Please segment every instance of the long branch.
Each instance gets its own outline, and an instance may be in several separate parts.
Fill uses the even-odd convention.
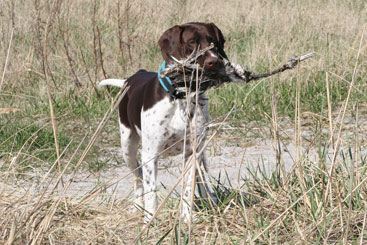
[[[298,65],[299,63],[300,62],[312,57],[315,53],[313,52],[311,53],[309,53],[298,58],[298,57],[293,58],[291,59],[281,67],[277,69],[267,73],[257,74],[247,71],[245,71],[245,82],[248,82],[252,80],[255,80],[268,77],[282,72],[286,70],[292,69]]]
[[[312,52],[302,56],[292,58],[286,62],[283,66],[277,69],[267,73],[256,74],[243,68],[241,65],[236,64],[224,59],[224,71],[217,74],[213,74],[216,76],[211,76],[210,71],[204,71],[204,78],[221,80],[219,83],[227,82],[245,82],[247,83],[253,80],[264,78],[283,72],[287,70],[292,69],[297,66],[301,62],[312,57],[316,53]],[[206,48],[201,50],[195,51],[184,60],[178,60],[173,57],[168,55],[173,62],[173,64],[168,65],[168,67],[161,72],[161,77],[168,76],[173,80],[181,81],[183,74],[191,74],[194,70],[198,69],[196,65],[197,59],[210,49],[211,49],[215,46],[211,45]],[[202,71],[203,71],[203,68],[198,68]],[[218,83],[214,84],[218,85]]]

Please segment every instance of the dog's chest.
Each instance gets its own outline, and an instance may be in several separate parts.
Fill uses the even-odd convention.
[[[186,100],[177,100],[173,102],[166,98],[159,102],[149,110],[142,112],[142,128],[141,137],[148,139],[157,151],[162,152],[162,155],[169,156],[177,155],[184,152],[184,147],[186,154],[191,154],[192,150],[190,144],[192,139],[199,141],[205,137],[206,133],[206,127],[209,120],[207,100],[204,94],[201,94],[197,104],[194,97],[188,104]]]

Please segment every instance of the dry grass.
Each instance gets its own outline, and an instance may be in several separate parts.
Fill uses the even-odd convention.
[[[325,243],[364,244],[366,239],[366,142],[366,105],[367,43],[366,39],[367,7],[364,0],[346,1],[339,0],[319,1],[191,1],[187,0],[169,1],[48,1],[44,0],[24,1],[2,0],[0,7],[0,243],[13,244],[67,244],[71,243],[92,244],[130,244],[137,238],[139,244],[184,244],[188,242],[200,244],[291,243]],[[293,71],[248,86],[228,84],[210,92],[211,114],[222,119],[224,114],[234,108],[230,118],[239,133],[245,135],[260,125],[271,133],[261,133],[255,137],[272,138],[278,150],[274,162],[279,166],[271,176],[263,176],[259,168],[240,190],[219,186],[219,193],[223,202],[214,212],[206,205],[195,213],[197,220],[190,229],[186,225],[178,226],[178,200],[173,196],[167,199],[157,217],[158,223],[138,237],[143,228],[141,214],[133,215],[128,212],[129,200],[104,192],[104,186],[97,186],[87,195],[74,197],[66,193],[74,182],[64,181],[65,173],[77,174],[81,167],[84,171],[101,169],[96,156],[104,154],[104,147],[118,142],[115,123],[110,123],[104,128],[103,141],[98,140],[99,130],[97,126],[110,111],[116,91],[96,91],[96,83],[106,77],[127,77],[140,68],[156,71],[162,59],[157,44],[158,37],[170,26],[189,21],[209,21],[218,24],[226,38],[226,51],[232,61],[246,65],[251,71],[264,72],[281,64],[290,56],[316,51],[317,57]],[[284,141],[294,141],[297,146],[292,170],[286,173],[280,149]],[[304,149],[317,149],[319,156],[315,162]],[[284,135],[284,120],[293,128],[294,135]],[[305,126],[307,122],[313,134],[306,134]],[[166,196],[160,192],[161,202]],[[225,133],[229,139],[233,133]]]

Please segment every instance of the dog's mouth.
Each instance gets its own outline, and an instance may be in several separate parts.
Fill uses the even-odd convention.
[[[200,92],[204,92],[209,88],[218,86],[225,82],[226,75],[226,71],[225,66],[221,68],[216,70],[211,70],[199,68],[189,72],[185,72],[177,73],[172,79],[174,88],[179,91],[186,91],[188,88],[190,92],[194,92],[198,89]]]
[[[203,58],[208,51],[214,48],[213,43],[209,46],[201,50],[196,50],[189,55],[186,59],[178,60],[167,54],[169,58],[174,62],[168,65],[167,68],[163,69],[160,74],[161,78],[168,77],[172,80],[172,87],[180,93],[194,92],[196,91],[203,92],[212,87],[216,87],[226,82],[230,82],[243,79],[243,78],[231,62],[229,62],[226,58],[220,57],[217,58],[217,65],[214,67],[208,67],[204,65],[200,65],[199,59]]]
[[[194,92],[198,90],[200,92],[204,92],[208,89],[213,87],[217,87],[224,83],[229,82],[244,81],[244,79],[236,69],[234,68],[232,63],[225,59],[223,59],[224,66],[214,70],[212,69],[207,69],[200,67],[197,63],[189,64],[181,64],[177,63],[168,65],[168,67],[161,72],[161,77],[168,76],[172,81],[172,85],[174,89],[181,93]]]

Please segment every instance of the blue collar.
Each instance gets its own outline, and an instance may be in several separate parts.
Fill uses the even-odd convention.
[[[162,65],[161,66],[158,71],[158,79],[161,85],[166,92],[169,93],[174,100],[176,99],[180,99],[185,98],[186,93],[177,91],[174,87],[172,82],[170,78],[167,76],[166,76],[162,79],[160,75],[161,75],[161,71],[166,68],[166,61],[163,61]]]
[[[161,85],[165,90],[167,92],[171,93],[171,90],[173,90],[172,83],[171,79],[170,78],[166,76],[164,77],[165,81],[164,82],[160,75],[162,70],[166,68],[166,61],[163,61],[162,65],[161,66],[158,71],[158,79]]]

